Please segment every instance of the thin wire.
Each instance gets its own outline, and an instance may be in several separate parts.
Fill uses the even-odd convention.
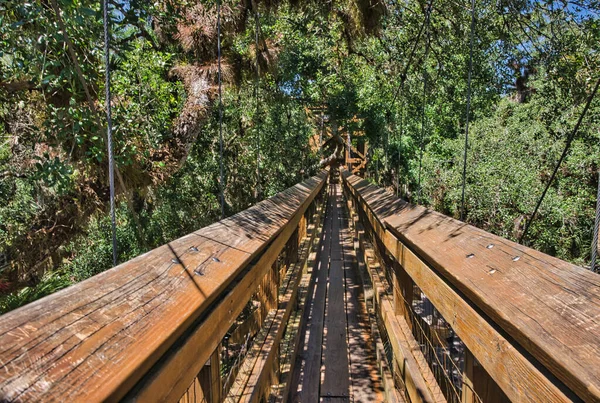
[[[433,0],[430,0],[427,6],[426,17],[419,29],[417,36],[414,41],[412,48],[405,66],[400,78],[400,82],[391,102],[388,108],[388,117],[397,100],[403,95],[404,87],[407,77],[408,72],[411,66],[414,57],[422,34],[428,22],[429,15],[432,8]],[[400,144],[398,155],[399,162],[398,165],[398,172],[397,176],[399,176],[400,166],[401,146]],[[399,177],[397,177],[397,196],[400,194],[398,189],[400,182]],[[400,143],[402,140],[402,131],[400,137]],[[386,158],[387,156],[387,148],[386,150]],[[402,129],[402,122],[401,124],[401,131]]]
[[[106,72],[105,75],[105,96],[107,123],[107,137],[109,182],[110,194],[110,207],[112,238],[112,245],[113,265],[117,266],[117,252],[116,227],[115,204],[114,162],[113,149],[112,126],[111,99],[110,82],[111,84],[110,71],[110,55],[109,47],[110,43],[109,32],[108,9],[108,0],[103,0],[103,17],[104,39],[105,65]]]
[[[394,94],[394,96],[390,105],[390,109],[393,107],[402,89],[407,78],[407,75],[413,59],[416,52],[419,41],[423,32],[425,28],[429,23],[429,16],[432,8],[433,0],[430,0],[427,7],[426,14],[426,18],[422,23],[410,53],[404,70],[401,75],[401,82]]]
[[[351,151],[351,131],[350,127],[348,127],[347,134],[347,142],[348,164],[347,168],[350,172],[351,170],[351,165],[352,167],[351,160],[350,162],[352,156]]]
[[[535,218],[541,204],[558,171],[558,170],[570,148],[570,146],[590,106],[592,101],[595,96],[600,85],[600,79],[598,79],[592,92],[588,98],[585,106],[573,130],[570,134],[565,145],[565,147],[544,190],[536,205],[531,217],[527,222],[523,232],[519,239],[519,243],[522,243],[526,236],[531,224]]]
[[[462,186],[461,206],[460,215],[460,220],[464,221],[465,201],[466,175],[467,167],[468,142],[471,99],[471,86],[473,62],[473,49],[475,25],[475,0],[472,0],[471,7],[471,26],[470,39],[469,62],[467,89],[466,119],[465,126],[465,139],[463,161]]]
[[[319,135],[319,153],[320,159],[323,159],[323,141],[324,121],[324,113],[322,109],[321,111],[321,129]]]
[[[425,125],[426,118],[425,115],[425,109],[427,101],[427,92],[428,80],[427,67],[426,65],[430,48],[430,33],[429,29],[431,8],[428,8],[426,19],[426,24],[427,36],[425,52],[423,64],[423,90],[422,113],[420,145],[419,167],[418,176],[418,184],[417,203],[419,203],[421,199],[421,195],[422,191],[421,186],[422,164],[424,149]]]
[[[596,264],[598,248],[598,241],[600,221],[600,169],[598,172],[598,180],[597,197],[596,212],[594,228],[592,248],[591,259],[591,264],[590,269],[595,272],[596,270]]]
[[[404,121],[403,117],[404,109],[404,105],[402,102],[400,105],[400,122],[399,139],[398,156],[397,177],[396,196],[400,198],[400,183],[401,165],[402,167],[401,161],[402,149],[403,129],[403,125]],[[401,96],[403,95],[403,87],[401,91],[402,91]]]
[[[223,113],[222,90],[221,54],[221,0],[217,0],[217,31],[218,69],[218,85],[219,107],[219,132],[220,154],[220,185],[221,219],[225,218],[224,195],[224,178],[223,155]]]
[[[261,186],[260,163],[260,154],[261,150],[260,135],[260,127],[259,92],[260,76],[259,53],[259,21],[260,15],[257,10],[255,18],[255,36],[256,58],[256,82],[255,86],[256,90],[256,117],[257,143],[256,166],[257,185],[256,192],[258,201],[261,197]]]

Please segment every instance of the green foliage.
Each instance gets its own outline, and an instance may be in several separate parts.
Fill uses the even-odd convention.
[[[61,271],[56,271],[52,272],[48,272],[40,281],[36,286],[27,286],[22,288],[18,291],[5,295],[0,295],[0,314],[7,312],[51,294],[67,287],[72,284],[72,280],[68,275]]]
[[[71,276],[73,282],[78,282],[101,272],[112,266],[112,242],[110,218],[106,215],[102,215],[91,218],[85,233],[75,238],[65,249],[69,252],[70,258],[63,270]],[[126,205],[122,203],[117,208],[117,247],[119,251],[118,261],[126,261],[144,252],[140,245],[132,218],[128,213]]]
[[[424,4],[417,1],[381,2],[364,11],[356,1],[316,2],[224,2],[223,69],[223,156],[221,161],[213,1],[144,2],[136,0],[111,2],[111,59],[115,156],[118,173],[117,243],[121,262],[220,219],[220,165],[222,161],[227,216],[291,186],[316,171],[320,154],[309,141],[320,131],[309,109],[323,106],[332,132],[360,132],[369,144],[367,178],[384,187],[399,187],[402,196],[458,218],[460,210],[469,45],[470,10],[453,1],[442,0],[434,5],[429,29],[415,42],[424,23]],[[57,271],[40,277],[4,273],[1,281],[22,288],[0,298],[0,309],[6,310],[106,270],[112,266],[106,162],[103,35],[100,3],[89,0],[57,1],[66,36],[52,3],[0,1],[0,253],[26,272],[50,255],[59,255]],[[577,119],[600,65],[598,5],[587,2],[558,7],[554,2],[477,2],[466,197],[466,221],[510,239],[518,239]],[[580,264],[587,262],[597,184],[600,106],[595,102],[530,231],[528,244],[543,251]],[[254,27],[255,5],[260,11],[260,40],[257,57]],[[256,84],[256,64],[260,65],[260,82]],[[67,37],[76,59],[68,52]]]

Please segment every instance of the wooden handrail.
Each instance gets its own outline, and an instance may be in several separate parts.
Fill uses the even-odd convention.
[[[345,187],[372,228],[372,232],[387,254],[393,257],[445,318],[482,366],[511,400],[526,401],[600,401],[600,276],[584,269],[486,232],[423,207],[409,204],[363,179],[343,171],[342,176]]]
[[[326,182],[327,173],[323,170],[320,174],[242,212],[158,248],[80,283],[0,317],[0,401],[70,401],[81,400],[90,401],[131,399],[174,400],[180,397],[196,376],[254,292],[260,280],[284,247],[307,209]]]

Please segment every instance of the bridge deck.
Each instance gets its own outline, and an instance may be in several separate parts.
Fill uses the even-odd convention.
[[[233,216],[174,241],[62,291],[0,317],[0,401],[86,401],[149,400],[236,401],[367,402],[376,401],[461,402],[494,401],[600,401],[599,351],[600,283],[596,274],[421,207],[409,204],[346,171],[331,174],[325,215],[322,210],[328,172],[324,172]],[[244,352],[231,361],[223,351],[238,343]],[[260,307],[252,313],[241,315],[246,307]]]
[[[362,402],[383,401],[383,396],[374,353],[371,348],[370,329],[364,298],[358,275],[352,235],[348,225],[348,215],[343,201],[339,184],[330,184],[327,207],[318,258],[315,263],[307,300],[299,354],[292,379],[293,401],[349,401]]]

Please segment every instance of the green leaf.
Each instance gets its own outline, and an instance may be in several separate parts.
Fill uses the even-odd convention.
[[[96,11],[92,9],[86,7],[82,7],[78,9],[80,10],[79,11],[85,15],[90,16],[96,16]]]

